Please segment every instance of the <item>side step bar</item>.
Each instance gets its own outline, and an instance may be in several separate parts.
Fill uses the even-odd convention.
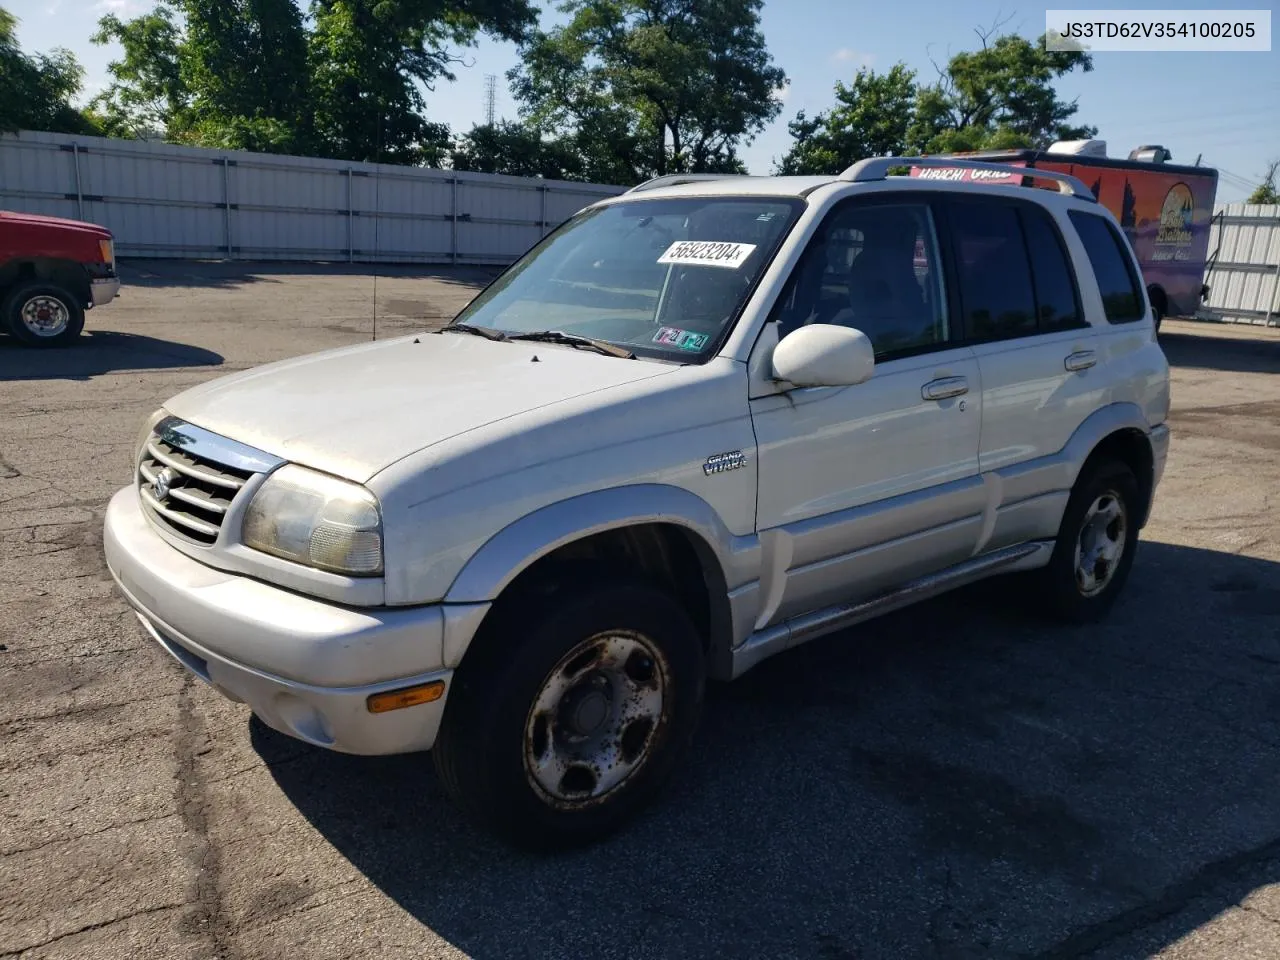
[[[1037,541],[1004,548],[968,560],[942,571],[916,579],[890,592],[860,602],[836,604],[771,626],[755,633],[733,651],[733,677],[737,677],[770,656],[813,639],[877,617],[996,574],[1034,569],[1045,565],[1050,559],[1054,546],[1053,541]]]

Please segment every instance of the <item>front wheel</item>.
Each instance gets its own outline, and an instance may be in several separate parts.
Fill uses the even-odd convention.
[[[78,338],[83,328],[85,319],[83,306],[71,292],[59,284],[37,279],[21,283],[9,292],[1,308],[5,325],[10,333],[23,343],[36,347],[59,347],[68,345]]]
[[[538,608],[495,610],[495,625],[483,632],[457,672],[443,724],[432,755],[445,790],[464,811],[519,846],[547,849],[588,843],[615,831],[649,802],[666,781],[692,738],[703,697],[704,661],[701,639],[681,606],[666,593],[642,583],[617,583],[598,586],[579,595],[561,593]]]
[[[1042,592],[1051,611],[1065,621],[1075,623],[1091,622],[1105,615],[1123,588],[1136,554],[1140,508],[1139,486],[1133,471],[1119,460],[1108,460],[1087,468],[1078,481],[1070,496],[1050,562],[1040,573]]]

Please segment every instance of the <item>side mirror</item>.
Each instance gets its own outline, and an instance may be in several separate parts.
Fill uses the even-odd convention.
[[[782,339],[772,352],[773,377],[801,387],[836,386],[852,386],[868,380],[874,372],[874,349],[868,337],[859,330],[830,324],[812,324],[799,328]]]

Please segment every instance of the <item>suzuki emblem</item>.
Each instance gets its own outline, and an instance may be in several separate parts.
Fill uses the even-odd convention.
[[[163,500],[168,496],[172,484],[177,478],[177,473],[170,468],[166,467],[157,473],[152,483],[152,490],[155,497],[159,500]]]

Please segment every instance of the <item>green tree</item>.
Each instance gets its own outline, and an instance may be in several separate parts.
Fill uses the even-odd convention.
[[[883,74],[861,69],[850,85],[836,84],[836,105],[811,119],[802,112],[789,126],[796,143],[777,165],[781,173],[832,173],[866,156],[892,154],[941,153],[1022,147],[1045,147],[1055,140],[1088,138],[1097,134],[1094,127],[1071,125],[1078,106],[1058,98],[1052,82],[1075,69],[1091,71],[1092,60],[1082,51],[1046,51],[1043,38],[1034,43],[1017,36],[1001,36],[993,42],[980,30],[981,50],[955,54],[944,67],[937,67],[937,80],[923,85],[902,63]]]
[[[523,50],[523,64],[508,73],[523,117],[532,127],[577,146],[586,175],[609,182],[628,183],[671,172],[743,172],[736,150],[753,139],[781,109],[773,93],[787,82],[784,72],[771,61],[760,27],[761,0],[567,0],[559,8],[571,17],[568,24],[535,35]]]
[[[306,148],[310,139],[306,37],[300,11],[292,0],[161,0],[151,11],[126,22],[111,14],[101,19],[93,43],[119,42],[125,57],[108,65],[114,82],[92,102],[111,134],[137,136],[160,130],[169,140],[216,147],[282,152]]]
[[[151,11],[126,22],[113,14],[102,17],[90,41],[96,45],[118,42],[123,51],[123,58],[109,64],[108,71],[112,78],[111,85],[91,101],[91,108],[101,116],[107,135],[125,138],[150,138],[185,130],[190,124],[188,113],[192,97],[182,75],[181,64],[182,31],[175,21],[175,10],[166,3],[160,3]]]
[[[83,72],[73,55],[65,49],[56,49],[46,54],[29,55],[22,52],[16,37],[17,18],[0,6],[0,133],[25,129],[72,133],[97,133],[92,121],[70,103],[81,87]]]
[[[908,137],[908,149],[934,153],[1022,146],[1044,148],[1056,140],[1089,138],[1096,134],[1096,127],[1069,125],[1078,108],[1075,102],[1058,99],[1052,82],[1078,68],[1085,73],[1094,69],[1089,55],[1080,51],[1047,51],[1043,36],[1033,43],[1017,35],[1005,35],[990,43],[988,35],[978,31],[983,46],[979,51],[958,53],[939,71],[936,83],[920,88]]]
[[[835,89],[836,104],[829,110],[809,119],[802,110],[788,126],[795,143],[777,167],[780,174],[827,174],[836,172],[851,161],[845,159],[879,155],[900,154],[904,151],[916,93],[915,73],[898,63],[886,73],[878,74],[866,68],[858,70],[851,84],[837,83]]]
[[[1252,204],[1280,204],[1280,192],[1277,191],[1276,182],[1277,171],[1280,167],[1280,161],[1272,161],[1268,166],[1268,170],[1263,180],[1245,202]]]
[[[383,160],[402,163],[438,163],[448,148],[448,127],[426,121],[423,87],[431,91],[439,80],[453,81],[452,65],[460,61],[448,48],[472,44],[481,33],[515,42],[524,40],[536,21],[536,12],[525,0],[313,0],[312,13],[315,25],[309,41],[316,131],[326,155],[350,160]]]
[[[451,153],[451,166],[455,170],[563,180],[578,180],[582,178],[582,161],[573,145],[545,139],[536,131],[522,124],[503,121],[493,125],[477,125],[456,144]]]
[[[113,135],[139,136],[155,131],[172,141],[231,149],[310,153],[343,159],[417,163],[440,162],[448,148],[448,127],[426,120],[423,91],[441,80],[452,80],[451,65],[460,61],[450,48],[472,44],[481,32],[513,41],[523,41],[537,18],[528,0],[311,0],[309,20],[304,20],[296,0],[158,0],[152,10],[128,21],[109,15],[101,19],[95,43],[119,42],[125,55],[109,67],[113,83],[93,104]]]

